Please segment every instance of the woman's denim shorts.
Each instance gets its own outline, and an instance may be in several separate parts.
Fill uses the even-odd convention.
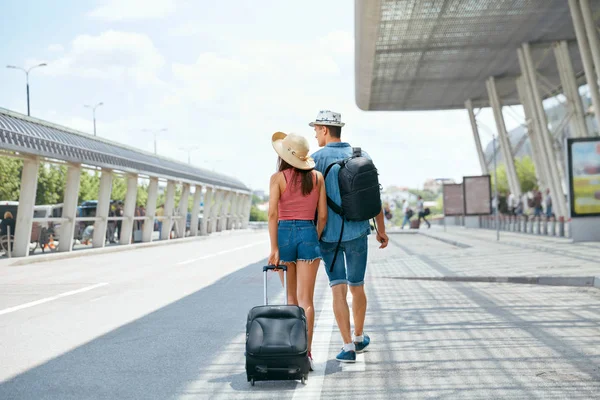
[[[280,220],[278,224],[278,239],[280,262],[285,263],[304,261],[310,262],[322,258],[316,227],[313,221],[307,220]]]

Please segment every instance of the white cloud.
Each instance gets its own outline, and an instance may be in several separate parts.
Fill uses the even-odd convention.
[[[48,61],[48,67],[44,69],[44,73],[55,76],[72,75],[88,78],[107,79],[132,79],[141,84],[158,83],[158,73],[165,63],[164,59],[149,37],[138,33],[111,31],[110,30],[97,36],[79,35],[73,40],[70,50],[60,58]]]
[[[167,16],[176,11],[176,0],[105,0],[103,4],[88,13],[88,16],[99,19],[111,21],[137,20],[142,19],[155,19]]]

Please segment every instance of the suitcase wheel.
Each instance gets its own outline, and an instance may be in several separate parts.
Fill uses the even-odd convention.
[[[255,386],[255,382],[254,378],[251,378],[250,383],[251,381],[251,386]]]
[[[301,378],[301,383],[304,385],[306,385],[306,381],[307,379],[306,375],[303,375]]]

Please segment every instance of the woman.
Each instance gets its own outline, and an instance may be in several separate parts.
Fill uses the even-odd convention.
[[[4,214],[2,221],[0,223],[0,236],[6,236],[8,233],[8,227],[10,227],[10,236],[14,236],[15,232],[15,228],[16,226],[14,218],[11,212],[7,211]]]
[[[287,265],[288,304],[298,305],[304,309],[308,327],[308,354],[312,371],[313,363],[311,350],[314,320],[314,310],[313,297],[316,278],[321,258],[319,240],[327,220],[327,202],[323,175],[314,169],[315,164],[313,159],[308,157],[309,147],[307,140],[301,136],[276,132],[272,137],[272,145],[278,155],[278,171],[270,178],[269,228],[271,251],[268,261],[270,265]],[[318,211],[317,224],[315,227],[314,218]],[[283,272],[279,272],[283,283]]]

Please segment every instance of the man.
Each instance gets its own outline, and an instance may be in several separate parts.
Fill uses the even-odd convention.
[[[404,229],[404,225],[408,224],[410,228],[410,219],[412,215],[411,212],[409,205],[406,199],[403,199],[402,202],[403,206],[402,209],[404,217],[403,220],[402,224],[401,229]]]
[[[426,215],[424,207],[424,202],[421,196],[418,196],[417,204],[418,218],[419,222],[420,222],[422,218],[424,222],[427,223],[428,228],[430,228],[430,222],[426,219]]]
[[[357,352],[363,352],[370,342],[370,337],[363,332],[367,303],[364,287],[364,280],[367,263],[368,236],[371,232],[369,221],[345,221],[328,207],[328,218],[321,240],[321,250],[333,295],[333,305],[335,317],[344,343],[342,350],[335,358],[341,362],[355,362]],[[353,152],[350,144],[341,141],[341,129],[345,124],[341,122],[341,114],[327,110],[320,111],[315,121],[309,124],[315,131],[319,147],[324,147],[312,155],[318,171],[324,174],[327,167],[334,162],[351,157]],[[338,178],[339,166],[333,166],[325,180],[327,194],[337,205],[341,204],[341,199]],[[382,249],[388,245],[388,237],[385,232],[384,215],[382,210],[376,218],[377,239]],[[354,330],[354,335],[351,335],[350,314],[347,299],[348,286],[352,295]],[[331,272],[331,268],[343,223],[344,229],[338,255]],[[361,155],[369,157],[364,150]]]

